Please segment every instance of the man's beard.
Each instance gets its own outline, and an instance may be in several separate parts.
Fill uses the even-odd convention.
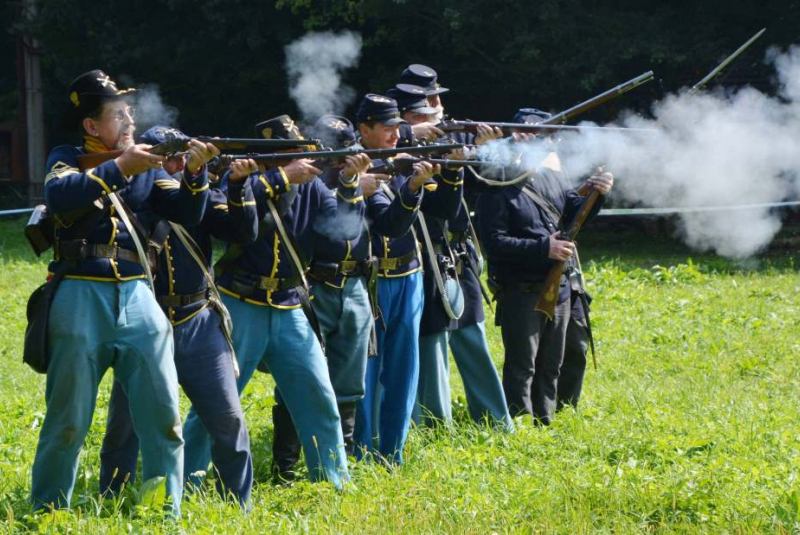
[[[115,147],[118,150],[126,150],[136,144],[134,140],[133,135],[134,130],[132,129],[129,131],[121,131]],[[126,133],[130,133],[130,138],[126,140],[123,138]]]
[[[436,111],[431,117],[430,121],[434,124],[439,124],[437,123],[443,122],[442,121],[444,117],[444,108],[441,104],[435,107]]]

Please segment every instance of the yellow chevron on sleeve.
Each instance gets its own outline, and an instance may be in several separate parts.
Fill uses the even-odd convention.
[[[175,180],[171,179],[159,179],[155,181],[156,186],[163,190],[176,190],[180,189],[180,183]]]
[[[79,173],[79,169],[65,163],[61,161],[57,161],[53,166],[50,171],[45,178],[45,183],[52,179],[57,179],[70,174]]]

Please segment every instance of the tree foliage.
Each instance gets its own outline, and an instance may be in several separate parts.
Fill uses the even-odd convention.
[[[57,116],[66,104],[66,85],[79,73],[98,67],[129,83],[157,83],[165,102],[180,109],[180,126],[190,133],[249,135],[255,122],[282,113],[295,113],[284,70],[284,46],[309,31],[353,29],[365,39],[360,64],[345,75],[345,81],[361,94],[368,91],[382,92],[392,85],[405,65],[419,61],[438,69],[442,84],[452,89],[444,98],[449,114],[461,118],[508,120],[517,107],[532,106],[558,111],[652,68],[658,80],[586,116],[591,119],[606,120],[623,108],[645,110],[655,97],[695,82],[761,27],[769,27],[766,35],[721,78],[724,83],[751,83],[768,88],[769,72],[762,60],[766,45],[788,46],[795,37],[790,21],[800,20],[800,3],[793,1],[770,2],[709,0],[699,3],[682,0],[669,2],[562,0],[507,0],[501,3],[478,0],[280,0],[273,3],[238,0],[193,2],[188,0],[136,1],[39,0],[37,17],[26,27],[41,43],[50,136],[59,136]]]

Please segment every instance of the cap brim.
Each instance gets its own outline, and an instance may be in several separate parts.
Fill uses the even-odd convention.
[[[412,109],[407,110],[407,111],[420,114],[431,115],[436,114],[438,110],[436,108],[427,106],[423,106],[423,107]]]
[[[397,117],[393,117],[383,120],[379,120],[380,123],[387,126],[393,126],[406,123],[406,121],[401,118]]]
[[[425,91],[426,96],[431,96],[447,92],[448,92],[450,88],[440,87],[435,89]]]

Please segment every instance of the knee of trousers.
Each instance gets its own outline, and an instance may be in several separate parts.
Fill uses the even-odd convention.
[[[52,427],[45,437],[43,436],[43,442],[52,448],[63,451],[78,451],[83,444],[84,430],[88,428],[90,424],[85,418],[76,418],[74,421],[64,422]]]
[[[208,418],[207,429],[215,445],[221,445],[229,449],[235,449],[240,450],[249,449],[249,436],[247,427],[244,418],[243,411],[228,411],[228,412],[213,414]]]

